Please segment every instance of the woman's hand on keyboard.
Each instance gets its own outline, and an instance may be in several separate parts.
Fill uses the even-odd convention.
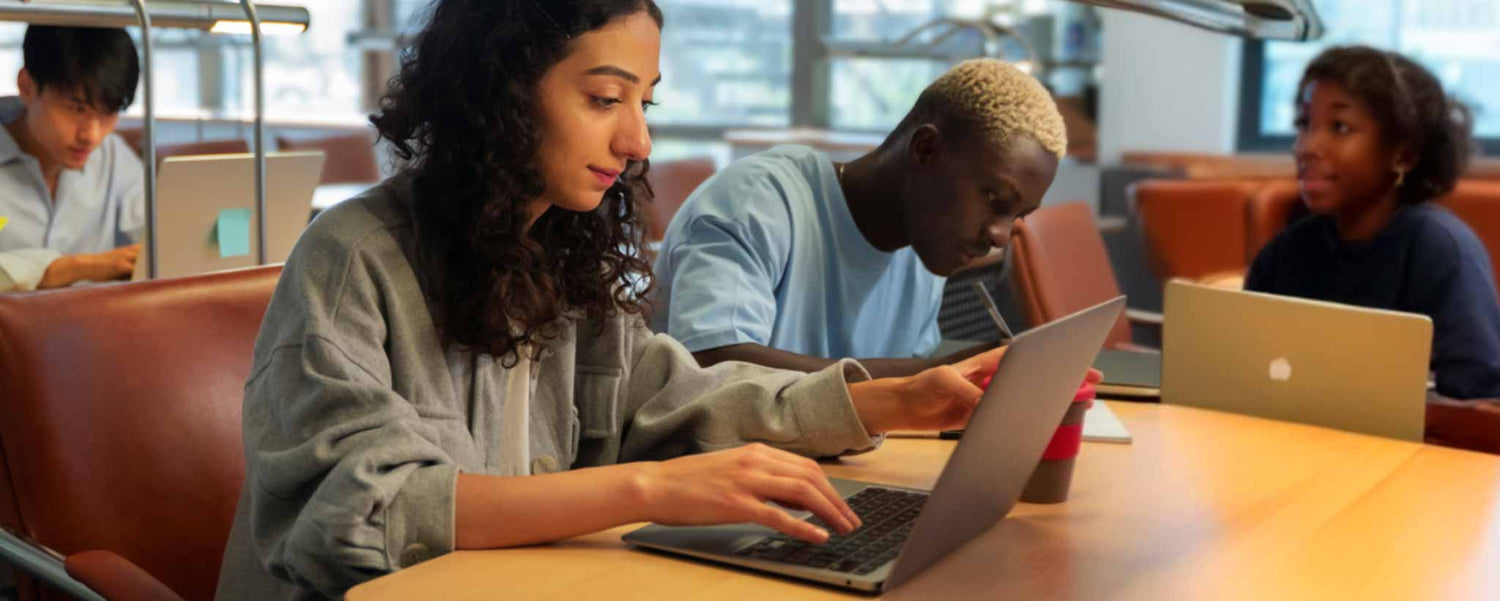
[[[810,511],[824,522],[847,534],[859,526],[858,518],[834,489],[815,461],[761,444],[752,445],[643,465],[641,483],[651,522],[677,526],[741,523],[754,522],[812,543],[820,543],[828,538],[829,533],[765,502],[770,501],[786,507]]]

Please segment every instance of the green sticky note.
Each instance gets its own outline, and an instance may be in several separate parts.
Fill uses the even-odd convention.
[[[224,258],[245,256],[250,254],[250,235],[251,219],[253,214],[251,209],[225,209],[220,211],[217,219],[216,232],[217,243],[220,257]]]

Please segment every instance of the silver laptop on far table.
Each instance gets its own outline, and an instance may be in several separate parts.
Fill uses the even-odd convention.
[[[1432,321],[1426,316],[1259,293],[1214,288],[1174,280],[1166,286],[1164,309],[1162,402],[1186,405],[1419,442],[1423,439],[1426,394],[1432,338]]]
[[[635,545],[870,593],[895,588],[989,528],[1010,512],[1039,461],[1093,359],[1126,303],[1123,296],[1029,331],[1014,339],[933,490],[928,492],[833,478],[833,485],[861,517],[864,526],[849,535],[836,535],[820,546],[788,538],[763,526],[746,524],[699,527],[648,526],[625,535],[624,540]],[[805,519],[826,528],[813,516]]]
[[[255,266],[257,262],[255,171],[253,154],[222,154],[172,157],[163,160],[158,173],[157,218],[158,278],[179,277]],[[321,175],[324,152],[300,152],[271,153],[266,156],[267,264],[284,262],[309,221],[313,196]],[[224,256],[215,235],[217,222],[223,210],[246,210],[250,212],[248,253]],[[142,249],[132,280],[146,279],[147,250]]]

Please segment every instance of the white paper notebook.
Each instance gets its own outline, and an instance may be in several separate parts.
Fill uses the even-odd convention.
[[[1132,436],[1106,402],[1095,400],[1091,409],[1085,414],[1083,436],[1083,441],[1096,442],[1106,442],[1127,444],[1132,441]]]

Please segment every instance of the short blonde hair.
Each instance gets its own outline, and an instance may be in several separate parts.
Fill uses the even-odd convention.
[[[974,127],[990,141],[1003,144],[1018,138],[1030,138],[1061,159],[1065,155],[1067,146],[1066,129],[1061,115],[1050,94],[1038,80],[1010,64],[994,59],[971,59],[958,64],[929,85],[922,93],[907,118],[898,131],[918,123],[938,119],[955,121],[966,127]]]

